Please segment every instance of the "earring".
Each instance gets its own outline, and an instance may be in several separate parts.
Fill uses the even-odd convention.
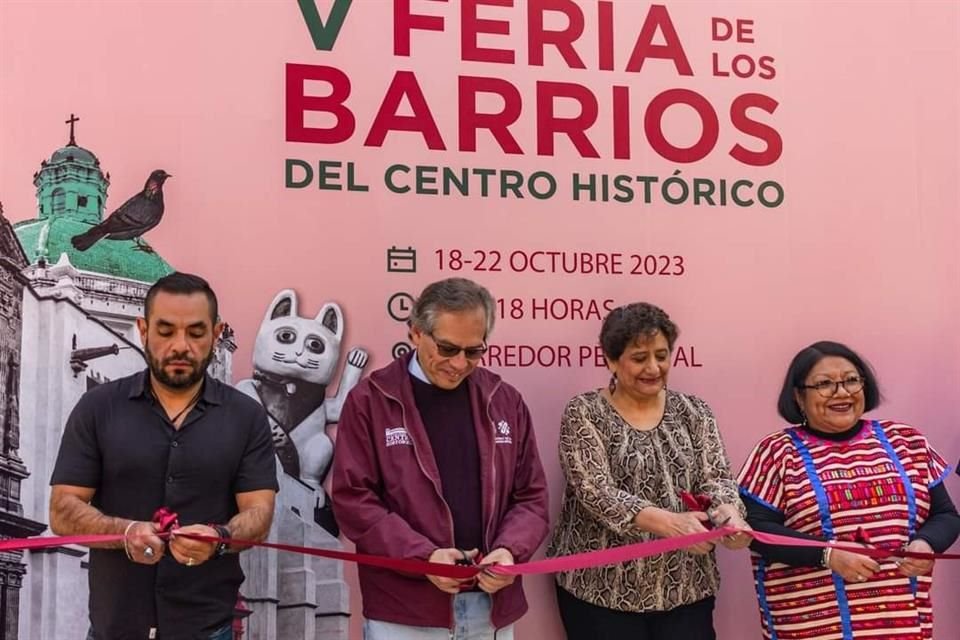
[[[801,426],[807,427],[807,417],[802,407],[799,409],[802,419]]]
[[[613,373],[610,380],[608,388],[611,395],[613,395],[616,389],[617,383],[617,378],[616,373]]]

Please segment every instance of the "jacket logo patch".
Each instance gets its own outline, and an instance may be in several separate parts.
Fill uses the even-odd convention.
[[[403,427],[385,429],[386,447],[390,447],[400,445],[413,446],[408,431]]]
[[[500,420],[496,426],[495,444],[513,444],[509,423],[504,420]]]

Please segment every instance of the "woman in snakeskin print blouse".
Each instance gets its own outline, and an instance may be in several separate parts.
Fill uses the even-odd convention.
[[[561,514],[547,554],[562,555],[699,532],[716,522],[749,530],[713,413],[702,399],[666,388],[672,353],[679,330],[662,309],[647,303],[634,303],[613,310],[604,321],[599,339],[612,376],[608,387],[579,394],[569,402],[563,415],[559,449],[567,485]],[[719,577],[712,544],[704,543],[687,549],[616,565],[572,571],[557,575],[558,606],[569,640],[594,640],[608,638],[714,640],[713,611]],[[681,493],[709,497],[710,507],[705,511],[686,511]],[[721,540],[729,549],[745,548],[751,540],[745,533]]]

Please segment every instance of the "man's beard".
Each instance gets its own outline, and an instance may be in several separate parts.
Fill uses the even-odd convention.
[[[156,380],[165,386],[172,389],[183,389],[191,387],[203,379],[207,369],[214,356],[212,349],[200,363],[186,353],[174,353],[162,362],[153,356],[148,344],[145,344],[145,355],[150,372]],[[182,373],[168,374],[163,366],[174,361],[185,361],[190,363],[190,372]]]

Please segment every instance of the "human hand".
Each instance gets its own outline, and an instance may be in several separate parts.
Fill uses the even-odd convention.
[[[455,548],[443,548],[437,549],[428,557],[428,562],[442,564],[454,565],[459,561],[466,560],[473,561],[479,553],[478,549],[473,549],[465,552]],[[454,595],[460,592],[461,585],[472,582],[474,578],[461,580],[457,579],[431,575],[427,575],[428,580],[441,591]]]
[[[142,564],[151,565],[159,562],[164,553],[164,542],[157,536],[158,530],[157,525],[151,522],[135,521],[127,526],[124,536],[124,547],[131,561]]]
[[[477,577],[480,589],[489,594],[492,594],[513,583],[516,576],[509,575],[501,575],[484,570]],[[497,548],[485,556],[482,561],[483,566],[502,565],[514,565],[515,562],[511,552],[504,548]]]
[[[905,558],[898,562],[900,572],[907,577],[915,577],[929,573],[933,568],[934,560],[930,559],[909,558]],[[906,548],[907,551],[933,553],[934,551],[930,545],[924,540],[919,538],[912,541]]]
[[[739,550],[748,547],[753,538],[747,532],[752,531],[752,527],[741,517],[738,510],[731,505],[723,505],[715,510],[713,516],[713,521],[717,527],[731,527],[739,530],[738,532],[724,537],[719,541],[726,548],[732,550]]]
[[[171,531],[169,546],[172,555],[180,563],[190,567],[199,565],[207,561],[214,555],[217,543],[205,541],[184,537],[184,534],[199,535],[215,538],[219,538],[219,533],[210,526],[199,524],[186,526]]]
[[[702,511],[690,511],[678,513],[658,509],[645,529],[660,537],[665,538],[677,537],[697,533],[702,533],[707,531],[705,524],[711,522],[708,514]],[[703,542],[683,549],[689,552],[700,555],[710,553],[715,546],[710,542]],[[637,517],[644,515],[645,509]]]
[[[858,583],[865,582],[872,578],[875,573],[880,570],[880,565],[873,559],[865,555],[833,548],[830,553],[827,565],[831,570],[841,575],[847,582]]]

